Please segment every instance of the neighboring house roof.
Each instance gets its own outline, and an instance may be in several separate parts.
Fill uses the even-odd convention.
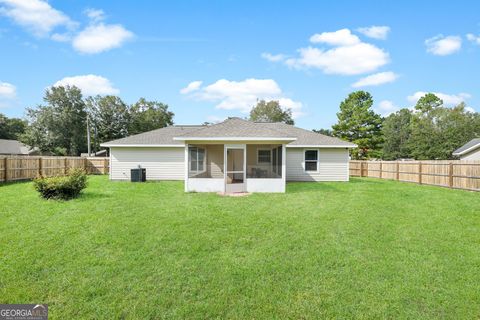
[[[38,151],[36,148],[31,149],[30,147],[16,140],[12,140],[0,139],[0,154],[19,155],[28,155],[34,153]]]
[[[453,152],[453,155],[459,156],[474,150],[478,148],[480,148],[480,138],[476,138],[474,139],[473,139]]]
[[[230,118],[220,123],[207,126],[172,126],[117,140],[108,142],[101,145],[106,147],[113,146],[176,146],[174,145],[182,146],[186,140],[254,140],[277,141],[289,141],[288,147],[344,147],[348,148],[357,146],[355,144],[331,137],[282,123],[270,123],[254,122],[238,118]]]

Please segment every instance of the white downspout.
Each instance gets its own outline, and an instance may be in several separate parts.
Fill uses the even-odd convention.
[[[283,188],[283,192],[287,191],[286,190],[286,153],[286,145],[284,144],[282,144],[282,174]]]
[[[189,176],[188,172],[189,162],[188,150],[189,146],[188,144],[185,144],[185,162],[184,171],[185,169],[184,176],[184,191],[187,192],[189,191],[188,184]]]

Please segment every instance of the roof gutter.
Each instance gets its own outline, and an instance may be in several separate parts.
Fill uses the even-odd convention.
[[[355,145],[286,145],[287,148],[355,148],[358,146],[354,144]]]
[[[115,144],[103,143],[105,144],[100,144],[101,147],[144,147],[177,147],[184,148],[185,146],[186,145],[178,144]]]

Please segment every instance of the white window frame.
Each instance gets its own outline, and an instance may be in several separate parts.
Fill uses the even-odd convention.
[[[258,148],[257,151],[257,165],[264,165],[268,164],[271,165],[272,163],[272,150],[267,148]],[[259,152],[261,151],[268,151],[270,154],[270,161],[268,162],[260,162],[259,159]]]
[[[189,146],[188,149],[188,171],[189,173],[197,175],[203,173],[207,171],[207,165],[206,161],[207,157],[207,149],[203,147],[191,146]],[[197,170],[191,170],[191,161],[192,163],[190,149],[193,149],[191,148],[196,148],[197,150]],[[203,164],[204,162],[203,169],[204,170],[198,170],[198,149],[203,149],[204,151]]]
[[[319,153],[320,155],[319,149],[304,149],[303,152],[303,166],[304,172],[308,172],[306,173],[313,172],[319,172]],[[316,151],[317,153],[317,160],[306,160],[306,152],[308,151]],[[306,167],[306,162],[315,162],[317,163],[316,170],[307,170]]]

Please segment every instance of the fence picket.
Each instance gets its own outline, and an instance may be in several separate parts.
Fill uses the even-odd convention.
[[[351,160],[349,166],[350,176],[367,177],[373,177],[383,179],[390,179],[421,184],[441,186],[457,189],[461,189],[473,191],[480,191],[480,160],[458,160],[448,161],[442,160],[420,161],[369,161]],[[367,168],[366,173],[364,168]]]
[[[70,168],[83,168],[90,174],[108,174],[109,170],[109,158],[60,157],[55,157],[51,156],[45,157],[37,157],[19,156],[9,157],[5,156],[0,162],[0,182],[23,180],[28,180],[40,176],[46,177],[66,174]]]

